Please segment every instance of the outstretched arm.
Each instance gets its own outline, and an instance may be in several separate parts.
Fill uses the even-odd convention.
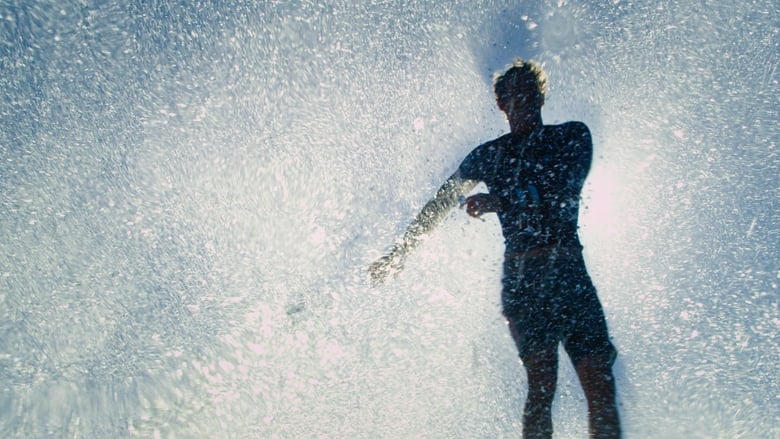
[[[377,284],[382,283],[389,273],[401,270],[408,254],[419,244],[420,236],[436,227],[453,207],[458,204],[459,198],[470,191],[476,185],[477,181],[461,179],[456,171],[440,188],[429,202],[423,208],[407,228],[404,234],[395,243],[388,253],[373,263],[369,269],[372,283]]]

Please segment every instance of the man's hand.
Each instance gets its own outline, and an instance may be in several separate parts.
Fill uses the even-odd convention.
[[[500,211],[501,203],[498,197],[487,193],[479,193],[466,198],[460,206],[462,208],[465,206],[467,214],[475,218],[480,218],[483,214],[496,212]]]
[[[403,269],[403,258],[397,248],[395,246],[392,251],[379,259],[370,265],[369,270],[370,279],[372,286],[377,286],[383,283],[390,273],[396,274]]]

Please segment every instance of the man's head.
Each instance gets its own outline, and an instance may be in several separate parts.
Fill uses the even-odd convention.
[[[540,109],[544,102],[544,97],[547,90],[547,76],[540,64],[533,61],[527,61],[517,58],[509,69],[502,74],[497,74],[494,78],[494,89],[498,105],[503,111],[507,111],[508,105],[511,99],[515,99],[514,105],[520,104],[527,109]]]

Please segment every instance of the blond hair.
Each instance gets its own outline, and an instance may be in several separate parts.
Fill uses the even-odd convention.
[[[527,61],[520,58],[516,58],[511,66],[503,73],[496,73],[494,76],[494,90],[497,99],[501,99],[511,93],[518,85],[525,84],[534,84],[538,93],[537,98],[543,101],[547,91],[547,86],[548,78],[542,66],[538,62],[532,61]]]

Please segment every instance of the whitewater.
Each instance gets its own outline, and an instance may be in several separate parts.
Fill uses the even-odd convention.
[[[773,0],[683,2],[546,0],[414,1],[39,1],[0,0],[0,436],[7,438],[519,438],[526,378],[499,310],[502,238],[496,217],[474,220],[457,208],[416,250],[399,275],[378,288],[368,285],[366,267],[386,250],[472,147],[508,131],[491,91],[491,77],[518,56],[542,61],[551,79],[543,115],[547,124],[581,119],[593,132],[595,159],[582,199],[580,236],[618,354],[615,370],[625,438],[780,438],[780,211],[779,96],[780,12]],[[586,438],[586,404],[564,352],[553,414],[557,438]]]

